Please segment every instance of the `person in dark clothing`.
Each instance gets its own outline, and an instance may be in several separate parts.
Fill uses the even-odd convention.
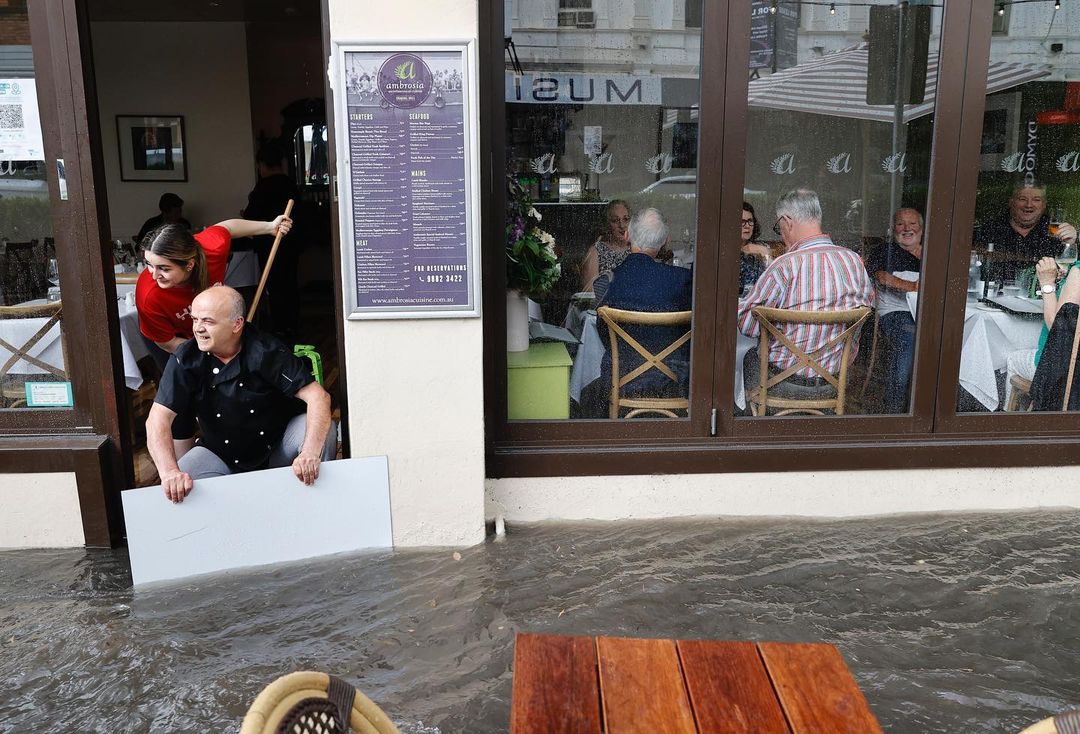
[[[1046,213],[1046,187],[1038,183],[1021,183],[1016,186],[1008,202],[1008,210],[975,228],[973,239],[976,246],[987,248],[993,244],[989,279],[1000,283],[1017,278],[1019,271],[1034,264],[1043,257],[1055,257],[1060,254],[1064,246],[1063,239],[1076,236],[1076,229],[1070,224],[1058,222],[1055,233],[1050,232],[1050,220]]]
[[[243,298],[229,286],[214,286],[199,294],[190,308],[195,337],[181,345],[170,358],[147,420],[147,444],[168,500],[180,503],[191,490],[195,480],[269,468],[291,466],[298,479],[309,486],[318,478],[320,463],[335,458],[336,434],[332,426],[330,397],[311,374],[310,367],[278,339],[245,323]],[[196,420],[202,434],[196,443],[194,437]]]
[[[658,210],[649,207],[635,214],[629,225],[630,253],[618,267],[598,279],[607,280],[603,298],[597,305],[632,311],[657,312],[690,311],[692,298],[692,275],[690,270],[658,262],[656,258],[668,239],[667,226]],[[677,383],[656,369],[650,369],[629,383],[623,390],[623,394],[674,397],[687,396],[689,384],[690,344],[688,342],[663,360],[678,377]],[[648,326],[627,324],[624,328],[632,337],[653,354],[657,354],[686,333],[687,326]],[[583,407],[588,413],[602,414],[606,409],[606,397],[610,389],[612,364],[610,352],[605,352],[601,365],[600,377],[584,389],[582,399]],[[625,375],[644,363],[643,358],[631,348],[620,348],[620,373]],[[600,320],[597,324],[601,339],[605,345],[609,344],[606,323]]]
[[[262,322],[264,330],[274,331],[287,341],[294,336],[297,327],[299,294],[297,275],[301,241],[296,241],[279,247],[274,264],[268,279],[265,298],[269,306],[269,318]],[[259,149],[256,159],[258,165],[259,179],[248,198],[248,203],[244,211],[245,218],[250,218],[258,212],[275,212],[268,217],[270,220],[284,212],[289,199],[296,199],[298,195],[296,184],[288,173],[285,163],[285,150],[278,142],[273,140],[266,143]],[[252,242],[260,260],[260,270],[264,269],[273,243],[273,237],[254,237]]]
[[[159,200],[159,205],[160,214],[150,218],[144,222],[135,238],[136,244],[140,246],[146,235],[152,231],[166,224],[180,224],[190,231],[192,224],[182,216],[182,209],[184,202],[177,194],[171,192],[162,194]]]
[[[868,256],[866,266],[877,290],[876,305],[880,330],[890,346],[885,371],[884,411],[891,414],[906,412],[913,370],[915,341],[915,322],[908,305],[907,294],[918,291],[923,245],[923,217],[916,209],[902,207],[894,215],[893,240]]]

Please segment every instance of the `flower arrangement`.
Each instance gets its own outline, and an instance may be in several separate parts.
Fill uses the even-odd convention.
[[[561,277],[561,267],[554,237],[539,226],[542,216],[535,208],[526,191],[513,176],[508,176],[506,242],[507,288],[518,291],[531,298],[538,299],[546,295],[555,285]]]

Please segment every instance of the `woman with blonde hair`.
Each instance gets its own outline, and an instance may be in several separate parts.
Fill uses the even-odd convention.
[[[631,217],[629,207],[625,201],[617,199],[610,201],[605,210],[605,230],[589,250],[581,266],[581,291],[592,291],[593,281],[601,274],[612,270],[625,260],[630,251],[630,243],[628,237],[628,229]]]

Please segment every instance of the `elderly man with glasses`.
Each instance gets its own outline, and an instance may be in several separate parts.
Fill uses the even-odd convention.
[[[770,263],[746,296],[739,300],[737,320],[739,330],[748,336],[758,337],[760,327],[751,310],[756,306],[809,311],[828,311],[845,310],[874,305],[875,292],[862,259],[854,251],[834,244],[821,228],[822,210],[817,194],[807,189],[795,189],[783,195],[776,205],[777,219],[772,229],[783,239],[786,251]],[[842,324],[781,324],[780,328],[797,347],[809,353],[821,348],[844,330]],[[770,369],[780,372],[796,364],[796,356],[777,340],[771,344],[769,357]],[[790,376],[783,384],[796,390],[800,387],[820,388],[821,379],[809,367]],[[839,370],[843,346],[841,341],[818,357],[823,367],[835,375]],[[758,383],[758,351],[752,348],[746,358],[745,380],[749,390]]]

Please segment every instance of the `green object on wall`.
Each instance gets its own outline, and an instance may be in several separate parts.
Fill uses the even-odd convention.
[[[558,342],[533,343],[526,352],[507,352],[508,378],[508,420],[568,419],[570,405],[569,384],[572,361],[564,344]]]

